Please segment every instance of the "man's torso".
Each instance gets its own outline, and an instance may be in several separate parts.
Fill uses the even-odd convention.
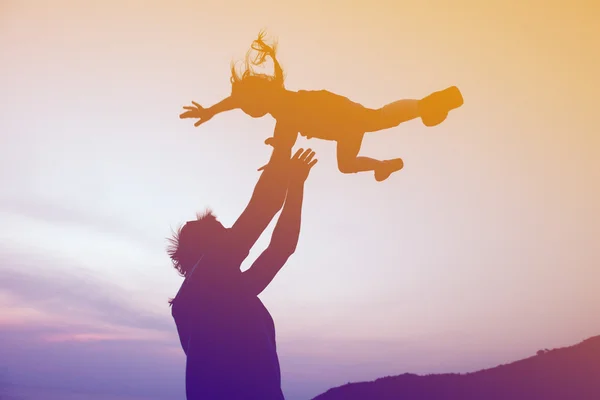
[[[280,387],[280,371],[277,355],[274,323],[268,311],[258,297],[246,295],[241,288],[241,272],[228,284],[214,280],[210,282],[196,282],[181,289],[173,303],[172,314],[176,323],[182,347],[187,356],[186,383],[188,390],[206,394],[225,390],[231,397],[238,386],[250,399],[253,393],[263,399],[282,399]]]

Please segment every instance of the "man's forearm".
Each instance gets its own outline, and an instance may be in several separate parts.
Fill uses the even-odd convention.
[[[291,255],[295,252],[299,237],[301,221],[301,211],[302,207],[304,186],[303,182],[299,183],[293,182],[288,189],[288,193],[283,210],[279,218],[272,235],[271,241],[268,247],[259,257],[248,270],[243,273],[243,277],[247,290],[253,295],[258,295],[267,287],[281,269]]]
[[[255,205],[262,210],[275,214],[280,210],[283,205],[286,196],[288,176],[287,167],[290,158],[291,150],[279,149],[275,148],[269,162],[265,167],[256,185],[249,204]]]
[[[304,182],[290,182],[287,194],[281,215],[274,229],[270,245],[280,251],[291,254],[295,251],[299,238],[301,223],[301,215],[303,200],[304,186]]]
[[[286,195],[288,182],[288,166],[291,156],[291,147],[285,146],[275,146],[268,163],[263,169],[263,171],[258,181],[252,196],[251,203],[255,201],[261,203],[260,207],[264,209],[265,207],[269,209],[269,213],[274,209],[273,214],[275,214],[282,208]],[[277,123],[275,129],[275,133],[286,134],[290,129],[281,124]]]
[[[275,148],[268,164],[262,173],[256,185],[248,205],[242,214],[233,226],[232,229],[241,245],[248,248],[252,247],[258,238],[270,223],[276,214],[280,211],[284,204],[288,183],[288,164],[290,160],[291,150],[287,149]]]

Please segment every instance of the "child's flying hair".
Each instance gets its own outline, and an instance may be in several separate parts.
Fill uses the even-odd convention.
[[[236,69],[236,62],[231,62],[231,83],[234,91],[237,85],[246,81],[258,79],[272,83],[278,87],[283,88],[285,78],[283,70],[276,57],[277,47],[277,42],[273,42],[273,44],[269,45],[265,43],[266,31],[260,31],[257,39],[253,41],[251,47],[246,54],[244,61],[244,68],[240,74]],[[274,72],[271,76],[263,73],[258,73],[252,68],[256,66],[262,66],[267,60],[269,56],[273,62]]]

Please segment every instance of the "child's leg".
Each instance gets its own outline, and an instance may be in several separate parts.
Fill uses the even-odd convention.
[[[420,100],[410,99],[400,100],[389,104],[377,110],[367,109],[365,116],[365,132],[371,132],[395,127],[402,123],[420,117],[426,126],[434,126],[445,120],[449,111],[462,106],[463,102],[462,95],[457,87],[453,86],[431,94]]]
[[[402,99],[384,106],[376,110],[368,109],[366,116],[366,132],[372,132],[392,128],[397,126],[402,123],[419,117],[419,100],[409,99]]]
[[[366,171],[374,171],[376,181],[382,181],[388,178],[394,172],[400,170],[403,166],[403,162],[401,158],[381,161],[367,157],[358,157],[364,133],[352,134],[344,135],[337,143],[337,157],[339,170],[343,173],[354,173]]]
[[[343,135],[337,142],[337,155],[338,169],[344,174],[375,170],[382,162],[378,160],[366,157],[359,157],[358,154],[360,150],[364,134],[362,133],[354,133]]]

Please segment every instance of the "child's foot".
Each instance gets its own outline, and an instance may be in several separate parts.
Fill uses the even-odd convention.
[[[376,181],[380,182],[385,180],[393,173],[403,168],[403,160],[400,158],[394,158],[396,159],[386,160],[382,161],[379,167],[374,170],[374,174]]]
[[[455,85],[444,90],[433,93],[419,101],[419,113],[424,124],[429,127],[437,125],[444,121],[448,114],[448,112],[463,105],[464,101],[461,92]]]

